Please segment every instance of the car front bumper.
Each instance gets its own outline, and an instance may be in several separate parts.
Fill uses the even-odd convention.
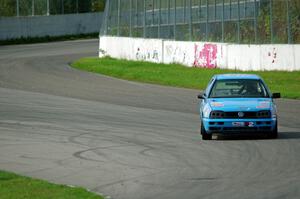
[[[209,134],[224,134],[249,133],[270,132],[271,132],[275,129],[277,124],[277,119],[275,118],[259,119],[215,119],[203,118],[202,121],[203,126],[204,124],[205,131]]]

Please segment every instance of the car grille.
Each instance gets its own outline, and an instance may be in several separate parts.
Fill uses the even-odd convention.
[[[248,111],[243,112],[242,111],[243,115],[241,118],[239,115],[240,112],[236,112],[238,111],[234,112],[224,112],[224,117],[222,118],[227,119],[237,119],[235,118],[244,119],[248,119],[265,118],[270,118],[271,116],[271,115],[270,111],[265,111],[265,114],[261,115],[260,113],[262,112]]]

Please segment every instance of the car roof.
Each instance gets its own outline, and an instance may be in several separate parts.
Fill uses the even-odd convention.
[[[253,79],[257,80],[261,79],[258,75],[252,74],[218,74],[220,75],[215,75],[215,78],[218,80],[235,79]]]

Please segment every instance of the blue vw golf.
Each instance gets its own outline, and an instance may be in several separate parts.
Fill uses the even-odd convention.
[[[210,81],[204,93],[197,96],[201,99],[200,110],[201,130],[202,140],[208,140],[212,139],[212,134],[222,134],[257,133],[262,133],[266,134],[271,138],[277,138],[278,134],[277,121],[277,113],[276,106],[273,101],[274,98],[280,98],[280,93],[271,93],[264,82],[259,76],[250,74],[225,74],[221,75],[215,75]]]

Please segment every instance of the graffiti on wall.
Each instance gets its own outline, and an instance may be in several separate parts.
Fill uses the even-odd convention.
[[[166,45],[165,49],[167,50],[165,52],[168,58],[169,56],[171,61],[173,63],[180,63],[182,64],[186,62],[187,54],[185,50],[184,50],[179,46],[170,45]]]
[[[107,53],[104,49],[100,48],[99,49],[99,56],[102,57],[106,56],[107,54]]]
[[[274,64],[276,60],[277,56],[277,53],[276,48],[273,48],[272,51],[268,52],[268,56],[271,60],[271,63]]]
[[[282,70],[291,71],[300,70],[300,45],[240,45],[236,44],[214,43],[216,44],[197,42],[183,42],[173,41],[151,40],[132,38],[101,37],[100,40],[99,56],[104,55],[109,55],[115,57],[125,58],[135,60],[143,60],[148,61],[169,63],[173,61],[181,63],[184,65],[189,66],[230,69],[247,70]],[[108,45],[112,43],[120,43],[119,48],[114,45]]]
[[[154,49],[155,50],[151,49],[153,50],[146,49],[143,49],[139,47],[138,47],[135,54],[136,60],[145,61],[152,61],[159,62],[159,56],[158,51]]]
[[[217,45],[215,44],[204,44],[203,48],[197,44],[195,44],[194,47],[194,51],[195,55],[194,64],[195,67],[212,68],[216,68],[217,66],[217,50],[218,52]]]

